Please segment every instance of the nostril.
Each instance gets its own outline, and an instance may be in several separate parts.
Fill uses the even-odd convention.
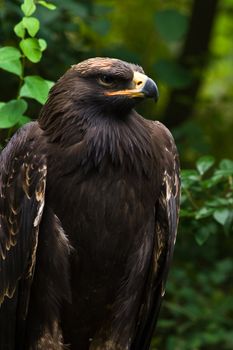
[[[142,85],[143,82],[141,81],[139,81],[135,84],[138,86]]]

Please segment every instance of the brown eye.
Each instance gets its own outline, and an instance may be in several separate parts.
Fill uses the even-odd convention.
[[[106,86],[110,86],[114,84],[114,78],[112,76],[108,75],[103,75],[99,77],[98,80],[100,84]]]

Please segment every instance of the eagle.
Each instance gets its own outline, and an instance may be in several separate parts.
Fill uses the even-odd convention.
[[[154,81],[146,75],[141,67],[118,59],[97,57],[88,59],[71,67],[52,88],[47,101],[41,111],[37,121],[26,124],[16,132],[0,155],[0,350],[148,350],[158,316],[173,253],[177,230],[180,186],[179,173],[179,159],[173,138],[167,128],[159,122],[145,119],[134,110],[136,104],[146,98],[158,99],[158,89]]]

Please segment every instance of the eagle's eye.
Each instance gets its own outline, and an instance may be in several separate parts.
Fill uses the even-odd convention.
[[[98,81],[101,85],[106,86],[112,86],[115,82],[114,77],[113,77],[109,75],[102,75],[98,77]]]

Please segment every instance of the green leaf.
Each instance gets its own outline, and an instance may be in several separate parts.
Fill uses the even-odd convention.
[[[23,38],[24,38],[25,34],[25,28],[22,21],[19,22],[19,23],[15,25],[14,30],[15,33],[18,37]]]
[[[180,65],[174,62],[163,59],[162,59],[158,61],[157,62],[154,66],[156,73],[159,79],[166,84],[171,87],[178,88],[183,88],[190,85],[191,84],[193,79],[190,73],[190,72]]]
[[[217,230],[216,224],[212,223],[211,223],[207,225],[203,225],[202,227],[199,227],[195,235],[195,239],[199,245],[201,245],[206,242],[206,241],[211,234],[215,234]]]
[[[191,170],[187,169],[189,170],[182,170],[181,173],[182,180],[198,181],[200,180],[199,174],[198,174],[196,170]]]
[[[43,51],[47,48],[47,42],[43,39],[38,39],[39,44],[40,46],[40,50]]]
[[[18,121],[18,123],[19,127],[20,127],[27,123],[31,121],[32,120],[28,117],[23,115],[23,116],[20,117]]]
[[[203,245],[207,240],[209,238],[210,232],[202,228],[200,228],[200,230],[195,234],[195,238],[196,242],[200,245]]]
[[[20,51],[13,47],[8,46],[0,48],[0,68],[1,68],[7,71],[15,74],[19,76],[21,76],[22,72],[22,67],[20,59],[21,55]]]
[[[7,46],[5,47],[0,48],[0,62],[6,62],[10,60],[17,59],[19,59],[21,56],[21,54],[19,50],[13,47]]]
[[[200,175],[202,175],[208,171],[213,165],[215,161],[214,157],[210,156],[204,156],[200,158],[199,158],[197,162],[196,163],[197,170],[199,171]]]
[[[56,6],[54,4],[46,2],[47,1],[39,0],[38,3],[39,4],[49,9],[50,10],[55,10],[56,8]]]
[[[22,40],[20,43],[20,47],[24,54],[31,62],[36,63],[40,61],[41,59],[42,55],[38,39],[34,38],[29,38]]]
[[[212,177],[207,179],[203,181],[202,182],[202,186],[204,189],[207,188],[215,187],[222,179],[222,177],[220,176],[212,176]]]
[[[212,215],[214,211],[214,209],[213,208],[203,207],[201,209],[197,211],[195,217],[196,219],[200,219],[208,217]]]
[[[50,89],[53,85],[54,83],[50,81],[44,79],[38,76],[28,76],[23,80],[25,80],[24,84],[21,89],[20,92],[20,96],[28,97],[36,100],[43,105],[46,101]]]
[[[219,167],[221,168],[219,169],[225,170],[229,170],[233,172],[233,161],[228,159],[223,159],[220,163]]]
[[[6,104],[5,102],[0,102],[0,108]]]
[[[224,206],[228,206],[232,205],[232,203],[233,199],[231,198],[225,198],[217,197],[213,197],[213,199],[206,201],[206,205],[210,207],[217,208]],[[217,195],[220,196],[220,194]]]
[[[186,16],[174,9],[170,9],[166,10],[158,11],[155,16],[155,21],[157,29],[160,34],[162,38],[168,41],[177,41],[181,39],[186,34],[188,26],[188,17]]]
[[[24,0],[24,2],[21,6],[21,8],[23,12],[25,15],[25,16],[29,17],[30,16],[35,12],[36,8],[36,7],[33,0]]]
[[[25,101],[21,99],[17,100],[12,100],[6,103],[2,106],[0,108],[0,128],[9,128],[13,126],[18,123],[20,119],[26,110],[27,109],[27,105],[26,101]]]
[[[23,25],[27,30],[30,36],[34,37],[37,33],[38,32],[40,27],[40,23],[38,19],[33,17],[24,17],[22,21],[23,23]]]
[[[182,217],[193,217],[195,216],[195,212],[189,210],[181,209],[180,210],[179,216]]]
[[[233,176],[233,169],[220,170],[219,169],[215,170],[212,180],[216,182],[217,183],[223,181],[227,181],[227,182],[229,181],[229,177]]]
[[[192,185],[196,183],[199,183],[200,179],[200,177],[197,171],[195,170],[182,170],[181,173],[181,184],[183,189],[188,188]]]
[[[228,218],[228,217],[231,213],[232,212],[228,209],[224,208],[221,209],[221,208],[217,210],[213,213],[214,220],[215,219],[219,224],[223,225],[225,224]]]

